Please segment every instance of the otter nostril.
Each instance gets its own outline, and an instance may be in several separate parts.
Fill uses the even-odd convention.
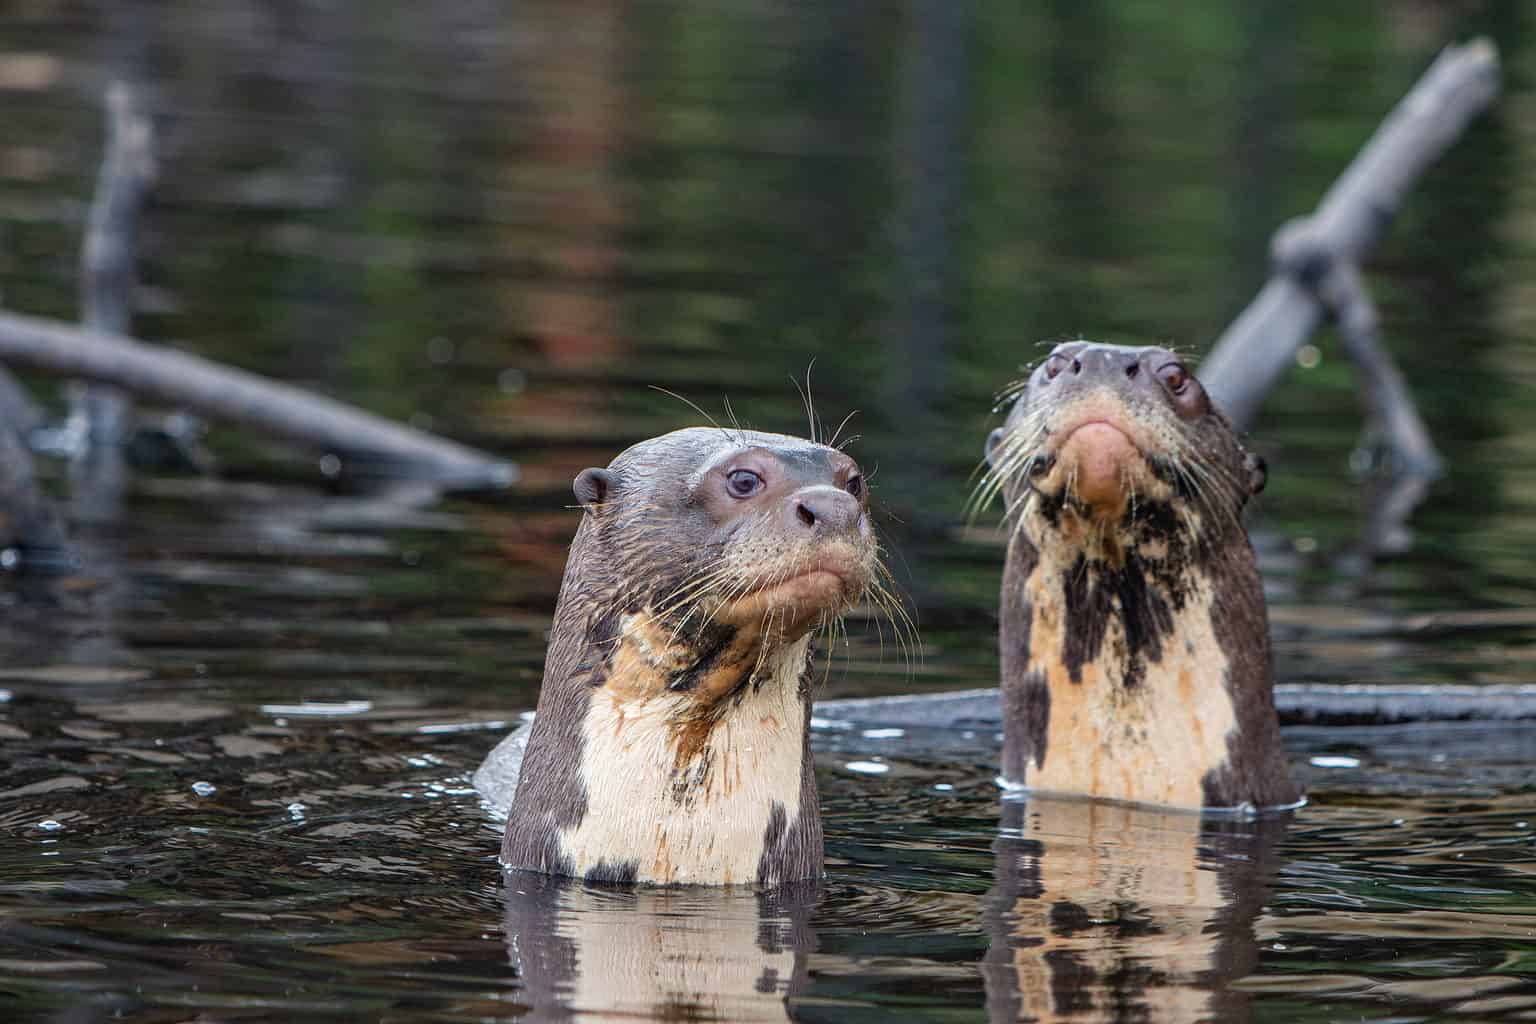
[[[1082,369],[1082,363],[1080,359],[1074,358],[1071,364],[1071,369],[1074,374],[1079,374]]]
[[[1134,379],[1137,375],[1139,371],[1139,363],[1133,362],[1126,367],[1126,374],[1128,378]]]
[[[817,518],[815,512],[802,502],[797,502],[796,507],[796,512],[800,520],[808,527],[814,526]]]

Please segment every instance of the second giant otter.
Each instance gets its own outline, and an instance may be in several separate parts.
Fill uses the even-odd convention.
[[[869,521],[865,480],[855,460],[836,449],[785,435],[692,427],[643,442],[621,453],[606,469],[585,469],[573,483],[584,512],[569,556],[556,610],[539,702],[506,828],[501,861],[509,867],[608,881],[678,884],[780,883],[820,876],[823,862],[822,832],[808,739],[812,632],[859,598],[874,581],[878,550]]]
[[[1078,341],[1060,345],[1019,386],[1005,425],[989,437],[983,496],[1002,490],[1010,534],[1001,597],[1000,655],[1005,729],[1003,779],[1030,789],[1193,808],[1284,805],[1300,795],[1288,773],[1273,701],[1267,618],[1260,577],[1241,518],[1245,503],[1265,484],[1264,464],[1244,450],[1232,428],[1179,358],[1167,349],[1122,347]]]

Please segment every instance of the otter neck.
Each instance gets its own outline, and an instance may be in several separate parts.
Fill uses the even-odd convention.
[[[1125,516],[1117,523],[1078,514],[1066,507],[1046,529],[1028,529],[1015,540],[1029,549],[1030,571],[1022,577],[1023,599],[1034,612],[1033,660],[1060,662],[1074,684],[1082,685],[1086,666],[1095,666],[1095,677],[1110,686],[1134,687],[1144,680],[1149,665],[1173,667],[1194,657],[1171,642],[1189,618],[1201,618],[1198,608],[1183,614],[1200,593],[1206,574],[1200,570],[1196,546],[1182,531],[1168,527],[1165,515]]]
[[[821,836],[808,748],[810,634],[780,644],[775,636],[727,627],[716,634],[704,629],[705,647],[668,640],[665,623],[643,614],[625,616],[607,680],[590,692],[580,729],[582,744],[580,771],[586,796],[585,815],[559,832],[558,841],[571,873],[592,878],[667,884],[773,883],[820,873]]]
[[[1004,690],[1009,705],[1004,775],[1033,789],[1196,808],[1207,803],[1206,780],[1226,765],[1239,718],[1233,702],[1233,664],[1218,636],[1214,600],[1229,588],[1214,586],[1210,564],[1174,532],[1121,530],[1121,542],[1084,546],[1069,534],[1044,531],[1037,542],[1022,533],[1011,543],[1004,589]]]

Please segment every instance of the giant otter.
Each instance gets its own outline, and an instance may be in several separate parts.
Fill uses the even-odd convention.
[[[584,513],[569,555],[558,600],[538,706],[506,828],[501,860],[508,867],[607,881],[670,884],[780,883],[820,876],[823,861],[822,832],[808,739],[812,633],[874,585],[878,551],[868,517],[865,479],[853,458],[834,448],[779,434],[691,427],[643,442],[621,453],[606,469],[586,469],[573,482]]]
[[[1060,345],[1009,393],[1017,396],[1004,425],[988,438],[981,498],[1004,494],[1009,541],[1001,595],[1000,655],[1005,729],[1003,779],[1030,789],[1193,808],[1262,807],[1294,803],[1300,793],[1288,774],[1273,701],[1267,618],[1261,583],[1241,517],[1245,502],[1265,484],[1264,463],[1244,450],[1229,424],[1179,358],[1167,349],[1122,347],[1077,341]]]

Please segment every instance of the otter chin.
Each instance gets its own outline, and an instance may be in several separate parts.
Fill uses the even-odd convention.
[[[1243,507],[1266,482],[1263,461],[1245,451],[1232,428],[1179,358],[1166,348],[1113,346],[1077,341],[1061,345],[1011,392],[1017,395],[1004,426],[993,432],[985,447],[988,469],[978,497],[1003,495],[1009,540],[1000,607],[1001,680],[1005,718],[1004,781],[1032,790],[1198,809],[1287,806],[1300,798],[1280,744],[1263,589],[1242,519]]]
[[[501,859],[504,866],[599,881],[663,884],[775,884],[820,876],[823,862],[822,833],[809,745],[813,635],[873,587],[879,560],[864,477],[855,460],[837,449],[786,435],[692,427],[636,444],[604,467],[583,470],[573,488],[584,509],[560,590],[539,701],[506,827]]]

